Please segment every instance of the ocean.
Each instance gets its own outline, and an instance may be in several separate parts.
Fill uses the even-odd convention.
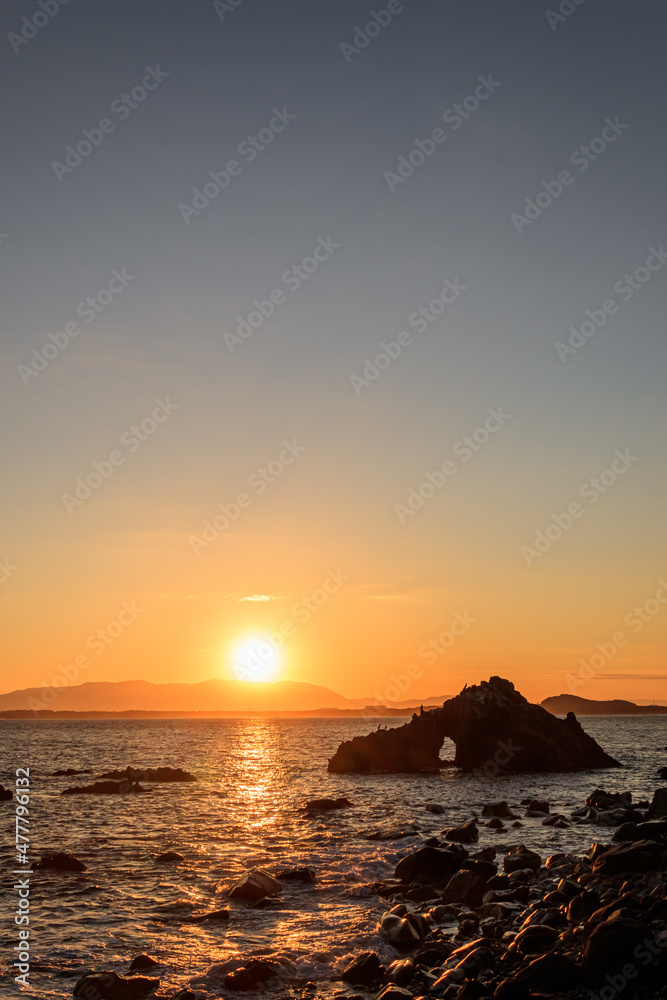
[[[374,949],[387,959],[397,955],[376,933],[377,918],[386,907],[370,888],[372,881],[392,876],[395,863],[424,839],[472,817],[485,803],[504,798],[523,815],[522,797],[545,799],[565,815],[582,805],[591,790],[630,791],[635,800],[650,798],[659,783],[655,771],[667,763],[667,717],[594,717],[580,720],[588,733],[625,765],[622,769],[571,774],[471,775],[448,769],[436,775],[329,775],[325,765],[341,741],[374,729],[377,719],[319,719],[0,721],[2,784],[13,789],[16,768],[30,768],[30,861],[52,851],[71,851],[88,866],[84,873],[35,872],[30,882],[31,997],[70,998],[75,981],[89,969],[126,973],[132,957],[144,952],[159,960],[160,995],[169,996],[187,985],[207,996],[222,996],[222,977],[250,956],[271,956],[285,961],[285,980],[327,981],[363,949]],[[181,767],[197,775],[197,783],[152,785],[151,795],[60,796],[65,788],[94,781],[94,775],[55,778],[51,772],[63,768],[120,769],[127,767]],[[561,851],[581,852],[596,840],[609,841],[610,829],[577,824],[564,830],[541,826],[540,819],[522,819],[522,829],[495,831],[480,827],[480,846],[506,847],[521,841],[544,856]],[[286,883],[278,902],[261,911],[225,898],[227,880],[253,865],[273,871],[300,865],[315,869],[316,884]],[[14,803],[0,803],[4,909],[14,913]],[[2,926],[0,974],[4,995],[14,995],[13,949],[18,937],[12,918]],[[309,815],[299,811],[307,800],[325,796],[350,798],[351,808]],[[232,909],[229,923],[201,925],[190,921],[197,913],[228,906]],[[157,866],[154,856],[168,849],[182,853],[184,863]],[[426,803],[442,804],[444,815],[427,812]],[[391,718],[381,724],[399,726],[406,720]]]

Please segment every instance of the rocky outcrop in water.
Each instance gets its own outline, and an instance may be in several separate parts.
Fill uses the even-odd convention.
[[[440,708],[413,715],[411,722],[398,728],[378,730],[370,734],[342,743],[329,762],[328,771],[338,773],[437,771],[443,764],[439,755],[445,738],[449,738],[457,745],[453,765],[466,770],[479,770],[492,775],[501,770],[520,772],[543,772],[572,771],[622,766],[586,734],[571,712],[563,721],[539,706],[531,704],[516,690],[511,682],[494,676],[488,682],[466,688]]]
[[[72,871],[80,872],[87,870],[87,866],[72,854],[67,852],[56,852],[46,854],[33,866],[33,870]]]
[[[88,974],[79,980],[74,987],[73,996],[93,1000],[140,1000],[154,992],[160,986],[160,980],[136,976],[131,979],[120,978],[115,972],[104,971],[104,972]]]
[[[5,787],[0,784],[0,801],[11,801],[13,798],[13,794],[11,790],[3,788]]]
[[[161,767],[155,768],[134,768],[129,766],[123,770],[113,770],[100,775],[100,779],[135,781],[158,782],[193,782],[197,780],[195,776],[185,770],[178,768]]]
[[[90,794],[92,795],[113,794],[147,794],[152,791],[143,787],[140,784],[129,781],[99,781],[87,786],[78,786],[66,789],[60,795]]]

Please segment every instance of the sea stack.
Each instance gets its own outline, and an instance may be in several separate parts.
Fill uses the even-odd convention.
[[[620,763],[606,753],[592,737],[585,733],[573,713],[561,720],[539,706],[529,703],[508,680],[493,676],[488,682],[464,688],[460,694],[444,703],[442,707],[414,715],[409,723],[397,728],[381,730],[342,743],[328,764],[328,772],[341,773],[385,772],[400,773],[438,770],[444,765],[439,756],[445,737],[449,738],[457,745],[453,766],[466,770],[483,769],[491,765],[500,770],[519,772],[554,772],[621,767]]]

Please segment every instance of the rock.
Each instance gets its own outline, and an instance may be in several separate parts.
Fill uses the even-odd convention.
[[[633,953],[635,949],[652,936],[650,930],[634,920],[613,918],[598,924],[588,938],[583,949],[582,964],[586,979],[589,984],[594,985],[602,982],[604,978],[617,972],[627,963],[637,969],[637,958]]]
[[[84,976],[74,986],[73,997],[93,998],[97,1000],[138,1000],[149,995],[159,987],[160,980],[141,977],[134,977],[130,979],[125,979],[112,972],[105,971],[98,973],[92,973]]]
[[[542,993],[563,993],[572,989],[579,985],[583,977],[581,970],[571,959],[564,955],[552,952],[534,960],[525,968],[517,974],[516,979],[519,983],[525,984],[532,990]]]
[[[160,963],[151,957],[145,954],[141,954],[133,959],[129,969],[130,973],[137,971],[140,971],[160,965]]]
[[[510,681],[493,676],[488,682],[464,688],[462,692],[439,708],[414,714],[410,722],[400,727],[377,731],[342,743],[328,764],[328,771],[336,773],[439,771],[441,766],[439,754],[445,738],[449,737],[456,745],[455,766],[468,770],[483,768],[487,762],[502,759],[501,767],[509,771],[571,771],[622,766],[586,734],[572,712],[563,720],[530,703],[516,691]]]
[[[347,967],[342,974],[342,979],[349,984],[359,986],[370,986],[378,980],[384,971],[384,968],[375,952],[363,952],[354,959]]]
[[[519,817],[512,812],[506,801],[501,801],[497,802],[485,804],[482,810],[482,817],[492,817],[512,819],[516,819]]]
[[[630,792],[608,792],[602,789],[597,789],[588,796],[585,802],[585,806],[594,808],[600,810],[607,810],[615,806],[620,806],[627,808],[630,804],[632,800],[632,796]]]
[[[482,878],[473,871],[464,869],[453,875],[442,893],[442,903],[460,903],[471,906],[481,906],[483,898],[489,889],[487,881]]]
[[[216,909],[218,910],[209,911],[195,915],[191,918],[192,922],[198,923],[213,922],[225,922],[229,920],[230,916],[230,911],[227,909]]]
[[[224,979],[225,987],[233,991],[246,991],[255,989],[259,984],[265,982],[278,974],[280,966],[274,961],[262,959],[250,959],[245,966],[228,973]]]
[[[667,780],[667,767],[662,767],[657,773],[657,777],[658,775],[659,780]]]
[[[440,898],[439,891],[432,887],[422,885],[418,885],[404,893],[406,900],[417,902],[425,902]]]
[[[156,782],[193,782],[197,780],[195,776],[185,770],[166,767],[140,769],[128,767],[124,770],[116,770],[104,773],[99,778],[104,779],[135,782],[137,781]]]
[[[389,984],[378,994],[376,1000],[412,1000],[413,994],[397,985],[393,984]]]
[[[380,924],[382,929],[386,934],[390,942],[397,948],[413,948],[419,943],[421,936],[419,932],[407,917],[402,917],[391,912],[387,912],[382,916]]]
[[[400,986],[405,986],[413,977],[415,970],[415,963],[410,959],[405,959],[392,962],[386,971],[385,977],[388,982]]]
[[[265,871],[257,867],[246,872],[236,880],[228,890],[229,898],[238,898],[256,900],[266,897],[277,896],[281,890],[281,884]]]
[[[196,1000],[196,994],[188,989],[184,988],[174,995],[173,1000]]]
[[[548,802],[539,800],[530,800],[527,804],[525,815],[527,817],[541,817],[542,815],[550,813],[550,805]]]
[[[39,862],[33,866],[33,870],[43,870],[74,871],[79,872],[87,870],[87,866],[72,854],[67,852],[57,852],[43,855]]]
[[[514,941],[514,946],[521,954],[526,955],[544,954],[553,946],[559,935],[559,931],[548,925],[535,923],[530,925],[519,932]]]
[[[542,826],[549,826],[557,828],[566,828],[571,826],[571,824],[567,818],[560,814],[552,814],[542,820]]]
[[[470,820],[463,824],[457,828],[451,828],[444,831],[443,835],[446,840],[462,843],[476,843],[479,839],[479,832],[474,820]]]
[[[13,798],[13,794],[11,790],[3,788],[5,787],[0,784],[0,801],[11,801]]]
[[[276,903],[276,897],[265,896],[256,900],[250,904],[251,908],[258,909],[265,909],[272,906]]]
[[[276,878],[282,881],[297,881],[305,883],[315,883],[316,879],[314,870],[306,867],[283,870],[277,873]]]
[[[94,794],[98,795],[107,794],[139,794],[143,793],[148,794],[152,790],[146,789],[136,783],[135,784],[125,781],[113,781],[99,781],[87,786],[81,786],[65,789],[60,795],[89,794]]]
[[[505,829],[504,825],[501,819],[497,817],[494,817],[486,824],[487,828],[496,829]]]
[[[447,884],[452,875],[460,869],[462,862],[468,857],[468,853],[463,847],[451,846],[444,849],[427,847],[423,847],[399,861],[394,872],[394,877],[406,883],[418,882],[430,886],[442,887]]]
[[[445,808],[442,805],[434,803],[426,804],[425,809],[430,812],[436,814],[442,814],[445,812]]]
[[[525,982],[521,982],[516,978],[510,978],[502,981],[496,988],[493,994],[494,1000],[530,1000],[532,995],[528,986]]]
[[[576,925],[580,923],[592,915],[600,905],[600,896],[594,891],[585,890],[572,898],[568,906],[566,913],[568,921]]]
[[[596,858],[593,864],[593,875],[612,875],[637,872],[645,873],[653,869],[659,863],[660,846],[655,840],[642,840],[622,844],[605,851]]]
[[[302,808],[302,811],[312,811],[316,810],[327,811],[344,808],[353,805],[348,798],[340,797],[335,799],[331,798],[326,798],[311,800]]]
[[[89,769],[83,770],[79,770],[72,768],[68,768],[66,769],[61,769],[51,773],[53,777],[69,776],[67,777],[91,773],[93,772]]]
[[[155,864],[179,863],[185,860],[183,855],[174,851],[168,851],[160,854],[155,858]]]
[[[667,788],[658,788],[655,791],[649,807],[648,814],[649,818],[663,817],[667,816]]]
[[[525,869],[530,869],[536,872],[541,866],[541,860],[539,855],[534,852],[527,849],[525,845],[521,844],[511,847],[506,857],[503,860],[503,869],[507,874]]]

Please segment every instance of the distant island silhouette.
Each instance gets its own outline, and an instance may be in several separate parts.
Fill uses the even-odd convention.
[[[284,681],[256,684],[227,680],[212,680],[196,683],[175,683],[157,684],[141,680],[128,681],[91,682],[54,689],[27,688],[0,695],[0,719],[41,718],[227,718],[248,716],[285,717],[337,717],[410,716],[421,708],[440,706],[452,696],[442,695],[387,704],[372,703],[372,699],[348,699],[328,688],[303,682]],[[578,716],[597,715],[667,715],[667,706],[646,706],[623,700],[597,701],[566,694],[544,699],[540,705],[555,716],[573,712]]]

